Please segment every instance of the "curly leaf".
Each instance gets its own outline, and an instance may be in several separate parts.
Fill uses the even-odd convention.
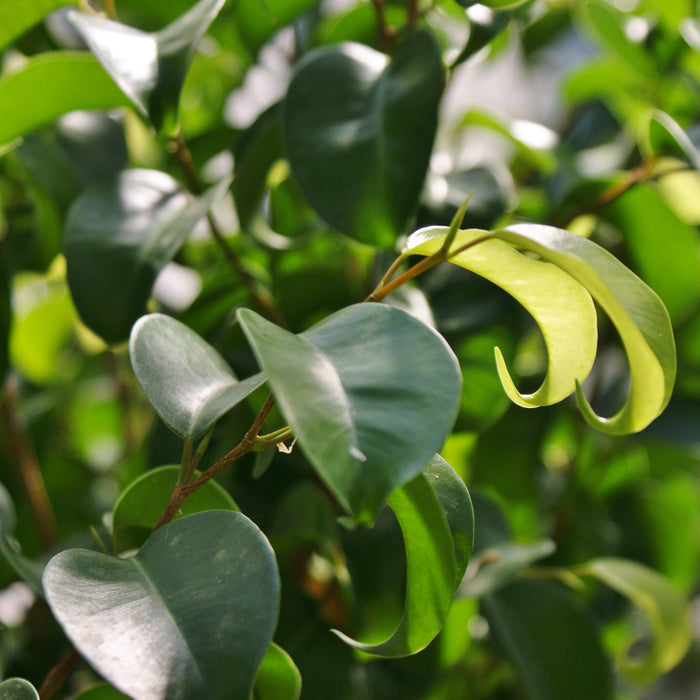
[[[560,401],[575,391],[577,381],[583,381],[591,370],[595,357],[597,336],[596,313],[591,297],[582,286],[556,266],[524,256],[502,241],[491,238],[455,255],[449,255],[450,262],[475,272],[501,287],[515,298],[533,315],[543,335],[549,358],[547,375],[539,389],[532,394],[524,395],[517,390],[509,374],[500,350],[496,348],[497,368],[506,393],[516,404],[526,407],[549,405]],[[447,233],[447,227],[432,227],[417,231],[409,237],[403,249],[403,253],[430,255],[441,249]],[[458,231],[450,250],[455,250],[487,234],[480,230]]]
[[[676,371],[675,345],[669,315],[661,300],[649,287],[612,255],[591,241],[554,227],[530,224],[517,224],[493,233],[496,237],[534,253],[558,266],[586,289],[610,318],[617,330],[628,358],[631,380],[631,388],[627,401],[617,414],[607,419],[596,415],[582,392],[578,377],[576,389],[579,406],[585,418],[601,431],[613,434],[625,434],[640,431],[658,416],[668,403],[672,392]]]

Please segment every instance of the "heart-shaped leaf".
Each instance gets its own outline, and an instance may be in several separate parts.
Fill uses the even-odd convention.
[[[75,12],[69,14],[70,21],[84,39],[96,57],[119,86],[144,116],[148,118],[158,131],[173,133],[178,129],[178,107],[181,90],[193,55],[202,37],[219,12],[226,0],[201,0],[186,13],[158,33],[147,33],[102,17]]]
[[[464,574],[470,553],[474,527],[472,506],[465,484],[445,461],[436,455],[425,472],[395,491],[389,499],[389,504],[396,516],[403,534],[407,560],[407,582],[403,616],[393,634],[382,643],[364,644],[336,631],[339,636],[350,645],[365,652],[385,657],[399,657],[416,653],[428,645],[441,629],[451,605],[455,589]]]
[[[39,700],[39,695],[35,688],[26,680],[19,678],[11,678],[0,683],[0,700]]]
[[[176,466],[165,466],[150,470],[131,483],[118,499],[112,514],[112,539],[115,553],[139,547],[153,530],[158,522],[178,481],[180,468]],[[239,510],[231,495],[213,479],[206,482],[179,506],[178,516],[187,515],[207,510]]]
[[[390,60],[383,54],[360,44],[346,43],[312,52],[300,62],[291,80],[284,104],[283,131],[287,151],[293,174],[316,211],[337,229],[362,241],[387,246],[394,243],[416,206],[428,164],[436,128],[437,108],[442,93],[443,69],[439,51],[430,33],[415,30],[400,45]]]
[[[649,568],[632,561],[613,558],[597,558],[575,569],[577,574],[593,576],[625,596],[645,613],[651,628],[651,644],[643,658],[630,655],[628,650],[623,650],[618,660],[621,671],[630,681],[648,685],[675,666],[685,655],[692,640],[692,629],[689,610],[683,595],[665,578]]]
[[[509,374],[500,350],[496,347],[496,358],[499,375],[508,396],[518,405],[532,407],[553,404],[572,394],[576,388],[576,381],[583,381],[590,372],[595,358],[597,343],[597,322],[595,308],[588,292],[565,272],[550,264],[524,256],[502,241],[486,240],[456,254],[449,254],[449,261],[474,272],[497,284],[519,301],[533,316],[543,335],[549,358],[547,374],[540,388],[532,394],[524,395],[517,390]],[[409,237],[404,247],[403,253],[429,255],[441,250],[449,230],[445,227],[432,227],[418,230]],[[487,232],[479,230],[458,231],[450,250],[456,250],[483,237]]]
[[[114,687],[140,700],[160,700],[186,697],[195,700],[249,700],[258,668],[269,646],[278,616],[279,582],[274,553],[261,531],[242,514],[228,511],[207,511],[173,521],[153,534],[134,558],[122,559],[80,549],[62,551],[48,563],[44,576],[44,586],[52,611],[77,649]]]
[[[3,115],[0,125],[0,148],[40,127],[49,124],[65,113],[76,110],[102,110],[131,104],[100,65],[92,56],[76,52],[48,52],[28,59],[22,68],[0,79],[0,111]],[[15,107],[19,104],[23,105],[21,110]],[[12,13],[19,14],[13,6]]]
[[[461,383],[458,363],[448,345],[437,333],[403,311],[378,304],[358,304],[343,309],[299,336],[277,327],[250,310],[240,309],[237,315],[286,419],[296,434],[302,448],[324,482],[359,523],[371,523],[392,491],[418,474],[443,444],[455,418]]]
[[[260,373],[239,382],[234,373],[218,352],[196,333],[180,322],[162,314],[150,314],[141,318],[133,327],[129,345],[132,367],[147,398],[163,421],[178,435],[187,441],[197,439],[223,415],[265,382],[265,375]]]
[[[174,179],[161,171],[133,169],[124,171],[115,178],[100,181],[88,188],[76,199],[68,213],[64,231],[64,251],[67,263],[68,281],[77,310],[86,325],[109,342],[118,342],[127,338],[134,322],[143,314],[158,273],[172,258],[198,222],[227,189],[229,182],[223,181],[198,198],[188,198]]]
[[[602,431],[612,434],[624,434],[640,431],[659,415],[668,403],[674,385],[676,370],[675,344],[669,315],[659,297],[633,273],[607,251],[591,241],[564,230],[542,225],[519,224],[493,232],[496,237],[535,253],[544,259],[554,263],[584,287],[607,314],[617,330],[627,355],[631,378],[631,387],[627,401],[617,414],[609,418],[602,418],[596,415],[584,395],[577,380],[577,396],[580,409],[587,421]]]
[[[254,700],[298,700],[301,691],[302,681],[300,673],[290,656],[280,647],[273,643],[269,646],[261,664],[255,681]]]

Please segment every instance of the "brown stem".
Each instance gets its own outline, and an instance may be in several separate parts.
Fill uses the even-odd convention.
[[[256,438],[275,403],[274,397],[270,394],[266,401],[252,424],[240,442],[228,453],[196,478],[183,484],[178,484],[173,491],[169,502],[155,527],[154,532],[164,525],[168,523],[175,517],[183,502],[196,490],[231,464],[235,462],[253,450],[256,445]]]
[[[104,6],[105,12],[108,18],[112,20],[116,20],[117,18],[115,0],[104,0]]]
[[[228,264],[236,276],[248,290],[254,302],[260,310],[268,319],[281,326],[286,325],[275,307],[272,297],[245,268],[241,261],[227,242],[216,221],[211,213],[206,213],[212,235]],[[182,135],[179,133],[170,139],[169,148],[176,156],[185,176],[189,188],[196,196],[204,191],[196,171],[191,153]]]
[[[3,430],[6,434],[9,454],[10,458],[15,464],[25,489],[28,499],[44,547],[52,547],[58,540],[58,533],[54,513],[46,491],[44,480],[25,424],[19,413],[17,379],[11,376],[5,384],[0,403],[0,416]]]
[[[420,12],[418,6],[418,0],[406,0],[407,20],[407,24],[409,27],[415,25],[418,20],[420,16]]]
[[[67,680],[74,667],[81,658],[80,654],[75,648],[71,646],[59,663],[53,668],[49,672],[40,687],[38,693],[41,700],[49,700]]]
[[[395,47],[395,30],[387,23],[384,8],[384,0],[372,0],[377,18],[377,25],[381,44],[383,49],[390,52]]]

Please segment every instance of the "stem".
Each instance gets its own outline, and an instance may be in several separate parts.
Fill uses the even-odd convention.
[[[410,27],[416,24],[420,16],[418,5],[418,0],[406,0],[407,21],[406,24]]]
[[[250,427],[242,439],[231,451],[194,479],[185,483],[179,483],[174,489],[169,502],[155,527],[154,532],[164,525],[173,520],[183,502],[196,490],[231,464],[242,458],[256,447],[256,438],[275,403],[274,397],[270,394],[265,403]]]
[[[7,437],[9,456],[15,464],[26,492],[31,510],[35,519],[42,542],[45,547],[52,547],[58,540],[58,531],[52,506],[48,497],[43,476],[39,467],[36,455],[24,422],[21,417],[18,404],[18,391],[16,377],[10,377],[5,385],[0,403],[0,418],[3,430]]]
[[[395,47],[395,33],[394,28],[387,24],[384,8],[384,0],[372,0],[377,18],[377,25],[381,44],[384,49],[389,52]]]
[[[180,467],[180,470],[178,478],[178,485],[185,483],[190,480],[193,470],[192,465],[193,445],[193,441],[188,439],[184,441],[183,450]]]
[[[72,646],[58,664],[51,669],[38,690],[40,700],[49,700],[67,680],[74,667],[81,658],[80,653]]]
[[[104,8],[108,18],[112,20],[116,20],[117,18],[115,0],[104,0]]]
[[[294,436],[293,431],[289,425],[267,434],[258,436],[255,441],[254,451],[262,451]]]
[[[246,269],[225,238],[212,214],[208,211],[207,218],[214,240],[219,247],[234,274],[248,290],[256,305],[267,318],[277,324],[284,327],[285,323],[275,307],[271,296]],[[196,171],[191,153],[181,133],[177,133],[169,142],[169,150],[175,154],[182,169],[189,188],[194,195],[199,195],[204,191]]]

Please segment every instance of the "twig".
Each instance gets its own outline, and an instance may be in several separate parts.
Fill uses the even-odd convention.
[[[228,264],[236,276],[248,290],[254,302],[260,310],[268,319],[281,326],[286,325],[277,310],[271,296],[246,269],[226,240],[214,217],[209,211],[207,218],[212,235]],[[196,171],[191,153],[182,135],[178,133],[169,141],[169,148],[176,156],[185,176],[189,188],[195,195],[199,195],[204,191]]]
[[[40,700],[49,700],[67,680],[74,667],[81,658],[79,652],[72,646],[59,662],[59,663],[51,669],[45,678],[38,691]]]
[[[117,18],[115,0],[104,0],[104,6],[105,12],[108,18],[112,20],[116,20]]]
[[[16,377],[10,377],[5,384],[0,403],[0,415],[3,429],[7,437],[9,456],[15,464],[22,480],[42,542],[45,547],[52,547],[58,540],[58,531],[53,510],[47,494],[44,479],[38,464],[34,449],[19,411],[17,381]]]
[[[377,18],[377,26],[382,47],[389,52],[395,47],[395,30],[387,23],[384,8],[384,0],[372,0]]]

